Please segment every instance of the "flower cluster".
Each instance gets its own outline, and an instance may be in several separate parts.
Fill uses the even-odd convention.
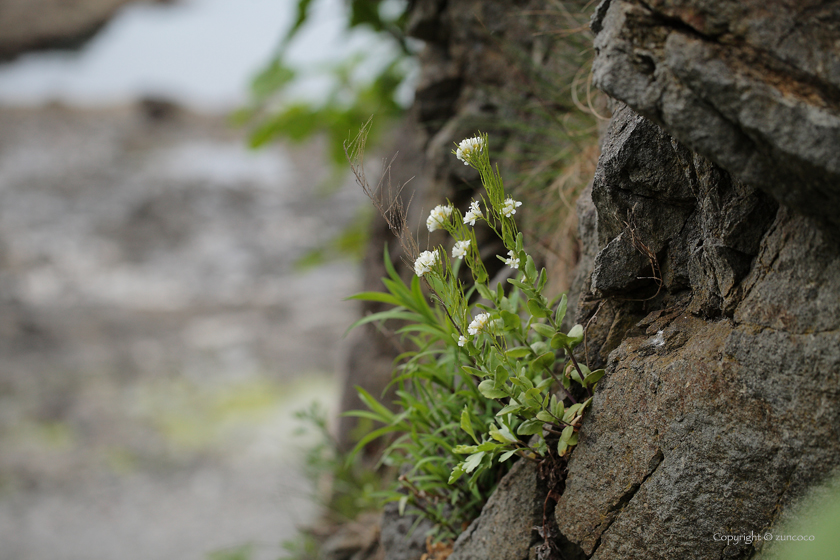
[[[438,262],[439,256],[436,251],[423,251],[416,260],[414,265],[415,273],[418,277],[422,277],[425,274],[431,271]]]
[[[489,313],[481,313],[476,316],[473,321],[469,324],[468,329],[469,334],[474,336],[483,330],[485,330],[491,316]]]
[[[501,212],[505,217],[510,217],[516,213],[516,209],[522,205],[522,202],[513,200],[513,199],[509,197],[504,201],[504,205]]]
[[[431,211],[429,216],[426,221],[426,225],[429,232],[432,232],[440,228],[444,227],[444,223],[448,220],[452,212],[452,207],[449,205],[438,205]]]
[[[465,215],[463,219],[463,223],[472,226],[474,226],[477,219],[484,217],[477,201],[471,201],[470,208]]]
[[[463,347],[468,341],[468,340],[465,336],[461,335],[460,334],[458,341],[458,346]]]
[[[456,242],[452,250],[452,257],[455,258],[462,259],[466,256],[469,247],[472,241],[468,239],[466,240]]]
[[[508,258],[504,262],[504,264],[510,267],[515,269],[519,269],[520,265],[520,260],[514,250],[508,250]]]
[[[469,161],[474,155],[482,150],[484,146],[484,140],[479,136],[466,139],[460,142],[456,151],[456,157],[467,165],[469,165]]]

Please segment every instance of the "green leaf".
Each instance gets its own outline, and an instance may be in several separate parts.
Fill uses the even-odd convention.
[[[540,355],[547,351],[549,347],[544,341],[536,341],[529,346],[535,355]]]
[[[500,456],[499,460],[500,464],[508,460],[512,456],[516,453],[516,449],[507,452]]]
[[[492,302],[496,301],[495,300],[494,294],[484,285],[476,282],[475,286],[481,297],[488,301]]]
[[[465,405],[462,411],[460,421],[461,428],[478,444],[479,442],[475,435],[471,422],[470,416],[467,405]]]
[[[399,515],[402,516],[404,515],[406,506],[409,498],[408,494],[399,499],[398,507]]]
[[[539,356],[535,359],[531,361],[530,365],[532,369],[536,372],[540,371],[544,368],[550,370],[554,364],[556,359],[554,352],[545,352]]]
[[[567,451],[569,446],[567,442],[560,439],[558,442],[558,446],[557,450],[560,457],[564,456]]]
[[[448,480],[448,484],[454,484],[465,472],[463,468],[463,462],[454,467]]]
[[[519,346],[511,349],[505,352],[505,355],[509,358],[516,359],[525,357],[531,354],[532,350],[528,347],[523,346]]]
[[[458,454],[471,454],[477,452],[477,446],[467,445],[458,445],[453,448],[451,452]]]
[[[551,423],[555,421],[554,417],[548,412],[543,410],[537,413],[536,418],[541,421],[547,423]]]
[[[500,390],[504,390],[504,386],[509,378],[509,374],[507,369],[502,365],[497,366],[494,378],[494,388]]]
[[[585,377],[584,381],[584,385],[590,386],[596,383],[603,377],[605,373],[605,369],[599,369],[590,373]]]
[[[518,331],[521,327],[521,320],[519,316],[509,312],[509,311],[502,310],[500,314],[503,320],[505,328],[509,330],[516,330]]]
[[[554,336],[556,332],[551,326],[545,324],[539,323],[533,323],[531,326],[532,329],[540,335],[547,338],[550,338]]]
[[[552,348],[566,348],[571,345],[571,341],[568,336],[560,332],[555,333],[551,339],[550,344]]]
[[[504,407],[498,412],[496,414],[497,417],[502,416],[506,414],[518,412],[524,408],[523,406],[517,403],[518,404],[510,404]]]
[[[510,277],[507,281],[518,288],[529,297],[535,297],[536,294],[532,287],[511,278]]]
[[[379,402],[360,386],[356,385],[355,388],[360,398],[370,410],[376,413],[388,422],[392,422],[396,415],[390,410]]]
[[[474,368],[470,366],[461,366],[462,370],[468,374],[474,375],[481,378],[487,377],[490,374],[482,370]]]
[[[538,280],[537,276],[536,267],[533,259],[529,254],[526,259],[525,272],[528,279],[536,284]]]
[[[583,339],[584,335],[584,330],[583,325],[577,324],[568,332],[568,337],[572,340],[575,345],[580,343]]]
[[[541,408],[542,404],[542,398],[539,389],[535,388],[527,390],[522,400],[525,405],[531,408]]]
[[[574,434],[574,428],[571,426],[566,426],[563,430],[560,437],[561,440],[571,444],[570,440]]]
[[[491,399],[497,399],[504,398],[509,396],[506,392],[499,390],[494,387],[494,380],[486,379],[479,384],[478,389],[484,397]]]
[[[502,443],[510,443],[517,440],[512,437],[507,437],[512,435],[506,430],[499,430],[493,425],[488,432],[491,438]]]
[[[543,422],[536,419],[532,419],[524,422],[517,428],[517,434],[526,436],[541,433],[543,425]]]
[[[563,320],[565,316],[567,309],[567,295],[564,293],[562,296],[557,308],[555,312],[554,323],[559,327]]]
[[[361,292],[348,297],[346,300],[360,300],[387,303],[394,306],[399,306],[400,302],[393,295],[382,292],[371,291],[369,292]]]
[[[543,318],[547,317],[548,313],[543,304],[539,300],[535,298],[536,299],[528,299],[527,306],[532,316],[538,318]]]
[[[463,463],[464,471],[466,473],[470,473],[477,468],[480,464],[482,460],[485,455],[485,452],[480,452],[469,456]]]
[[[564,414],[565,412],[564,407],[564,403],[560,400],[553,400],[552,405],[552,411],[553,415],[557,418],[564,418]]]
[[[547,276],[546,269],[542,268],[540,272],[539,278],[537,286],[538,291],[542,291],[544,287],[547,282]]]

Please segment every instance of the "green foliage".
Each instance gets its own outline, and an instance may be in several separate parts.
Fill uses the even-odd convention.
[[[319,133],[324,133],[328,141],[329,155],[335,166],[343,166],[345,159],[343,142],[350,130],[373,115],[377,115],[377,124],[372,131],[374,138],[404,111],[394,96],[410,70],[410,65],[406,63],[411,57],[403,32],[406,4],[402,4],[399,13],[389,14],[383,8],[384,0],[348,0],[349,13],[347,28],[367,27],[383,36],[391,38],[394,44],[393,55],[389,63],[370,81],[362,81],[355,77],[358,69],[371,61],[366,54],[325,67],[309,69],[309,75],[328,74],[337,79],[324,104],[314,105],[305,101],[294,101],[289,98],[288,88],[302,73],[293,69],[287,61],[290,44],[309,19],[311,0],[298,0],[296,21],[282,41],[278,52],[252,82],[252,104],[234,114],[234,121],[250,128],[249,145],[255,149],[281,137],[299,142]]]
[[[327,496],[316,496],[316,500],[324,506],[329,517],[337,523],[355,519],[362,512],[375,509],[379,502],[373,495],[383,486],[383,479],[380,473],[352,459],[340,451],[337,443],[329,431],[326,412],[316,403],[312,403],[308,408],[296,412],[294,417],[303,422],[303,427],[298,430],[298,434],[312,434],[315,444],[307,450],[305,461],[305,472],[316,487],[326,476],[330,484],[330,491]]]
[[[538,271],[533,258],[524,251],[524,239],[513,218],[519,203],[506,195],[500,173],[490,162],[487,135],[463,141],[454,154],[478,171],[485,191],[467,212],[467,221],[484,220],[508,250],[507,258],[498,256],[514,272],[506,283],[490,284],[473,229],[451,204],[435,207],[426,223],[429,230],[445,229],[456,242],[452,261],[443,246],[414,255],[416,276],[406,285],[385,255],[388,277],[382,280],[388,292],[366,292],[353,297],[393,305],[392,309],[363,318],[354,325],[396,319],[404,322],[395,332],[407,350],[397,358],[395,411],[389,409],[359,387],[359,394],[369,409],[347,414],[380,422],[381,426],[360,440],[357,449],[384,435],[394,438],[383,454],[382,463],[400,468],[399,485],[381,495],[436,522],[439,537],[455,537],[477,514],[514,456],[537,461],[549,455],[563,457],[576,445],[581,422],[603,370],[592,371],[576,361],[572,350],[583,341],[583,329],[579,324],[566,333],[560,327],[566,312],[566,295],[549,300],[543,293],[548,278],[545,269]],[[461,280],[461,264],[468,267],[474,284],[467,288]],[[421,287],[421,277],[433,295],[435,305],[430,305]]]

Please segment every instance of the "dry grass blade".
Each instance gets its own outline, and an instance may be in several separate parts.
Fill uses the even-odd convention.
[[[356,137],[350,142],[345,142],[344,147],[345,152],[356,180],[388,225],[390,230],[398,239],[403,252],[403,259],[410,268],[420,253],[419,247],[407,224],[408,210],[414,195],[405,203],[402,195],[405,188],[411,179],[400,185],[394,186],[391,177],[391,167],[398,154],[394,154],[390,160],[384,159],[382,173],[375,187],[371,186],[366,177],[364,159],[367,138],[371,122],[370,118],[361,128]]]

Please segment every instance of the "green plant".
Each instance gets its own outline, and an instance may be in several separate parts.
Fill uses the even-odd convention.
[[[288,60],[288,51],[294,39],[310,19],[311,0],[298,0],[296,21],[283,38],[276,53],[251,83],[251,103],[233,116],[235,121],[250,128],[249,145],[255,149],[281,137],[298,142],[323,133],[328,141],[328,154],[339,177],[343,176],[344,166],[343,143],[349,131],[373,114],[377,115],[377,125],[372,132],[376,136],[403,113],[404,109],[397,99],[398,90],[412,70],[413,56],[404,33],[407,3],[393,0],[347,0],[348,13],[346,21],[347,31],[364,26],[392,44],[389,59],[383,64],[378,60],[386,49],[378,48],[375,53],[364,53],[327,65],[296,69]],[[325,76],[333,78],[331,87],[324,102],[319,103],[293,98],[288,88],[300,78]],[[359,69],[372,67],[380,69],[371,78],[361,78]]]
[[[429,232],[442,228],[453,237],[452,259],[442,245],[422,253],[408,230],[399,195],[368,187],[362,166],[366,127],[347,150],[358,180],[398,236],[416,274],[407,285],[384,255],[389,278],[382,279],[387,291],[360,293],[353,298],[388,303],[394,308],[362,318],[354,326],[374,321],[403,321],[395,333],[406,350],[397,357],[395,411],[382,404],[360,387],[358,393],[369,409],[347,413],[383,424],[360,440],[357,450],[375,439],[392,434],[394,439],[383,453],[382,462],[401,469],[397,487],[383,493],[384,498],[400,501],[401,512],[408,508],[435,522],[438,537],[455,537],[477,514],[514,456],[536,461],[564,458],[576,444],[581,421],[604,370],[591,371],[576,360],[572,350],[583,340],[583,326],[577,325],[566,334],[560,328],[567,306],[565,293],[549,301],[543,293],[548,278],[545,269],[538,271],[533,258],[523,249],[524,240],[513,217],[521,203],[506,195],[499,169],[491,165],[486,134],[462,141],[453,154],[479,172],[484,191],[464,214],[450,203],[433,208],[426,223]],[[503,241],[508,257],[499,256],[512,277],[492,283],[486,271],[472,226],[482,220]],[[468,287],[463,283],[461,265],[466,264],[472,283]],[[435,303],[431,306],[421,286],[421,278]]]

